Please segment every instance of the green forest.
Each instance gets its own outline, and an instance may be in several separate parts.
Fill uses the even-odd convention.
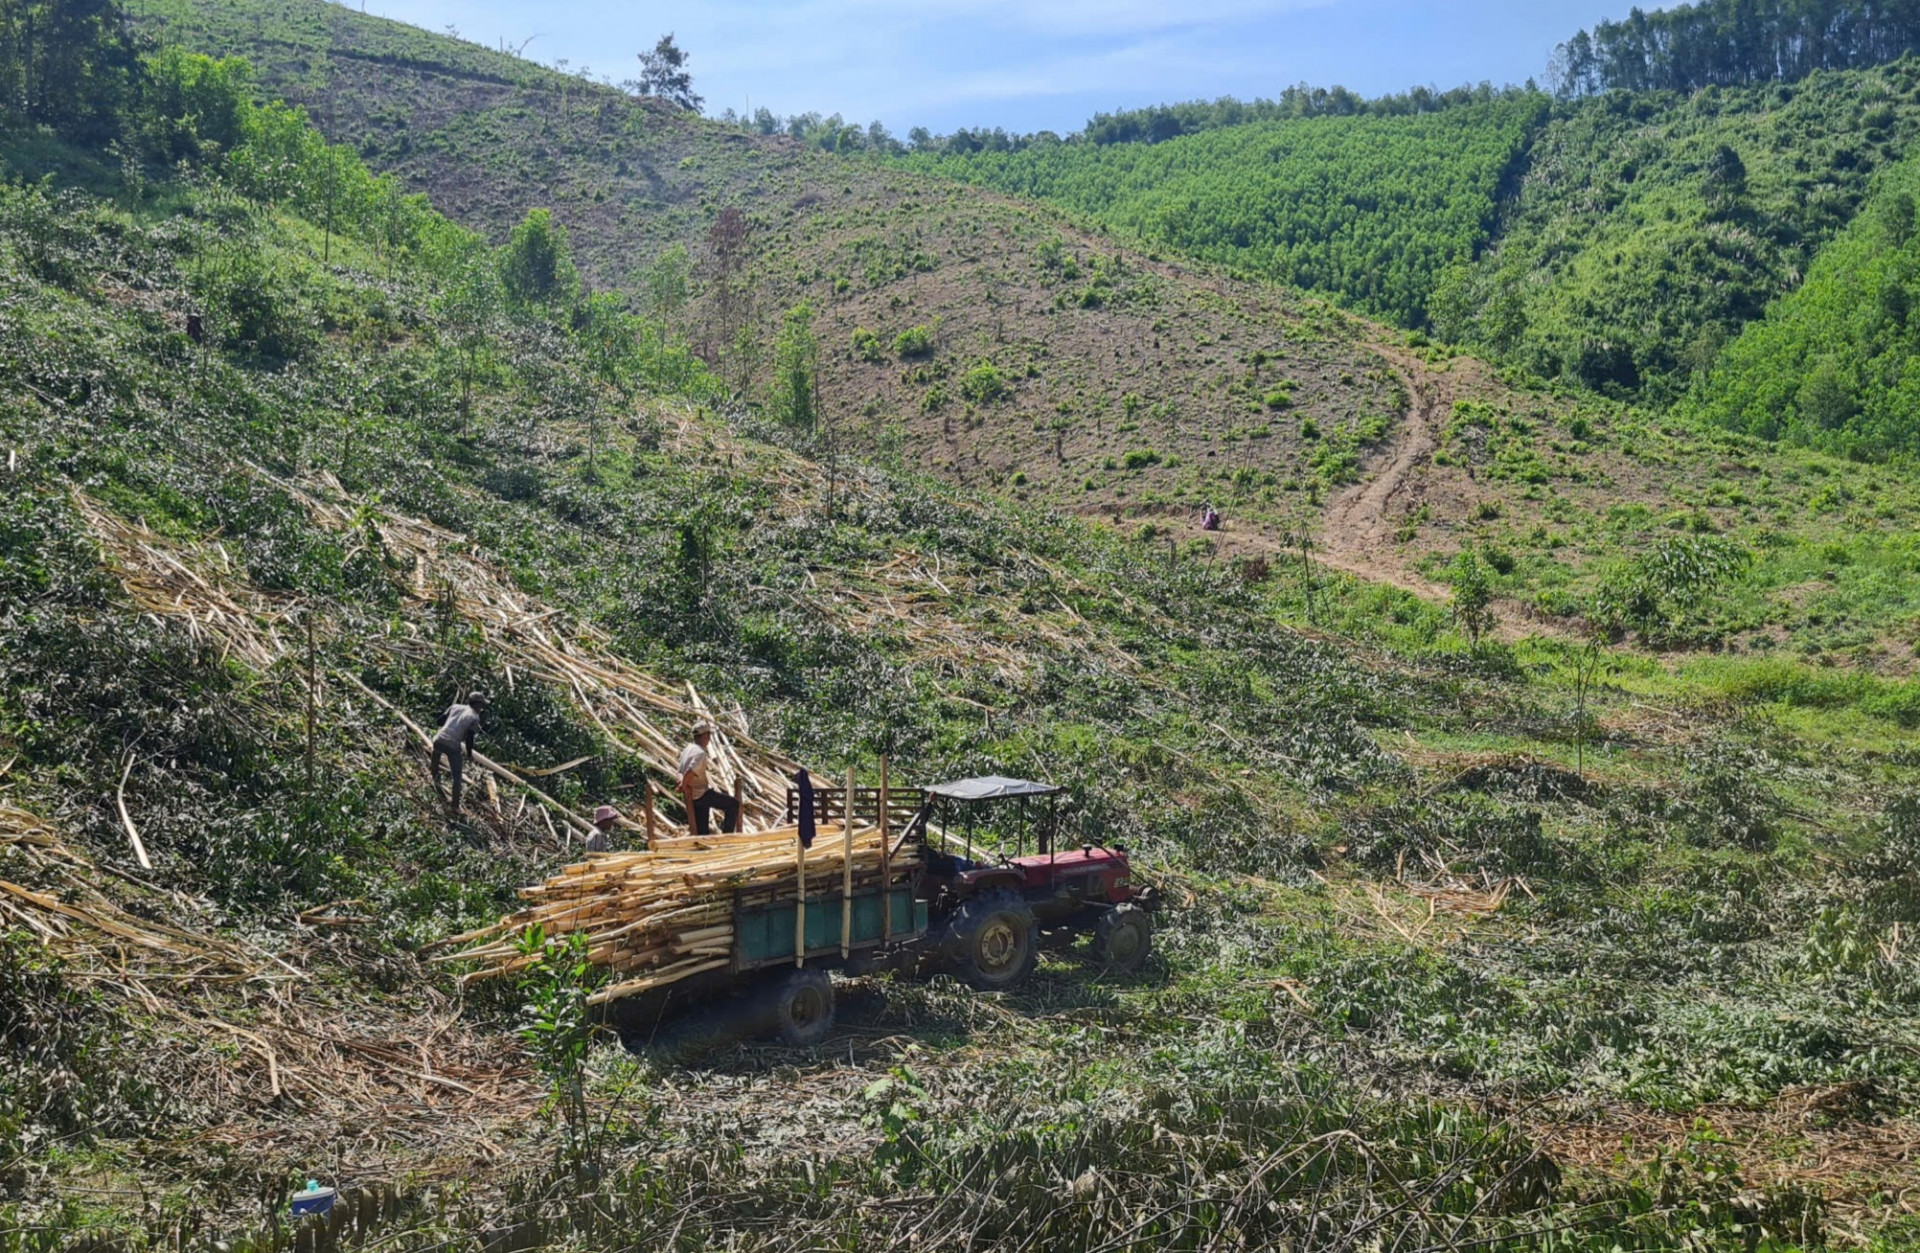
[[[1429,301],[1435,334],[1475,345],[1544,378],[1563,378],[1606,394],[1666,405],[1685,394],[1727,341],[1798,284],[1819,253],[1858,213],[1882,171],[1900,158],[1920,129],[1920,62],[1905,60],[1879,69],[1817,75],[1801,83],[1705,90],[1695,95],[1614,93],[1558,109],[1531,141],[1522,193],[1504,210],[1496,239],[1477,258],[1444,274]]]
[[[1267,275],[1480,353],[1543,380],[1561,380],[1605,396],[1666,407],[1689,395],[1743,330],[1798,287],[1825,246],[1847,229],[1920,128],[1920,64],[1908,58],[1870,69],[1816,72],[1798,81],[1707,88],[1696,93],[1615,91],[1573,100],[1514,97],[1417,116],[1311,117],[1234,125],[1153,143],[1100,143],[1088,138],[1026,145],[1018,151],[920,154],[908,164],[1070,207],[1129,239]],[[1857,447],[1893,448],[1911,437],[1881,422]]]
[[[1600,21],[1590,30],[1582,30],[1557,49],[1549,75],[1557,92],[1571,95],[1610,90],[1696,90],[1703,87],[1799,80],[1818,70],[1865,67],[1888,62],[1920,50],[1920,9],[1900,0],[1703,0],[1648,12],[1634,7],[1625,19]]]
[[[1157,144],[1052,143],[1014,151],[906,157],[910,166],[1065,205],[1140,240],[1259,273],[1291,285],[1338,296],[1356,308],[1409,325],[1425,324],[1427,297],[1444,267],[1473,255],[1488,239],[1496,197],[1548,102],[1544,96],[1521,96],[1410,116],[1340,116],[1260,122],[1176,138]]]
[[[1705,418],[1771,440],[1785,439],[1842,453],[1920,452],[1920,427],[1915,421],[1920,375],[1913,371],[1917,343],[1910,316],[1920,258],[1913,245],[1915,194],[1920,191],[1920,165],[1911,158],[1889,169],[1876,183],[1875,194],[1847,229],[1819,255],[1801,287],[1773,305],[1728,346],[1692,399]]]

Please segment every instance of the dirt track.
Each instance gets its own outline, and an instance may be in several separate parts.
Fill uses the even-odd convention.
[[[1321,530],[1319,558],[1324,565],[1376,582],[1384,582],[1428,599],[1446,599],[1449,589],[1409,571],[1396,548],[1395,533],[1401,519],[1413,510],[1408,500],[1417,491],[1416,480],[1438,444],[1433,380],[1424,377],[1420,362],[1407,360],[1388,346],[1379,345],[1381,357],[1399,377],[1409,396],[1408,413],[1378,471],[1340,494],[1327,505]]]

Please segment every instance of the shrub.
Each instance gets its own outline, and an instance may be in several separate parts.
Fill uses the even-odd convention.
[[[858,327],[851,334],[851,352],[856,359],[873,362],[881,361],[884,356],[882,344],[877,334],[868,328]]]
[[[1150,449],[1136,449],[1126,453],[1122,459],[1122,468],[1131,471],[1141,470],[1161,463],[1163,457],[1158,452]]]
[[[918,325],[901,332],[895,339],[893,349],[896,355],[902,358],[920,358],[933,356],[935,349],[933,334],[930,328],[924,325]]]
[[[962,377],[959,384],[960,393],[967,400],[976,404],[988,404],[1003,398],[1010,390],[1004,375],[991,363],[983,361],[977,364]]]

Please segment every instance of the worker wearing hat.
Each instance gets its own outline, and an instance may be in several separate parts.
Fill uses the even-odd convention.
[[[731,833],[739,830],[740,805],[738,799],[711,785],[709,774],[711,762],[709,746],[715,727],[704,720],[694,724],[691,740],[683,749],[678,760],[679,785],[692,833],[698,835],[711,834],[710,818],[714,810],[720,810],[725,820],[724,831]]]
[[[607,805],[600,805],[595,812],[593,823],[593,833],[586,841],[586,851],[593,853],[609,851],[609,833],[620,819],[620,815],[614,807]]]
[[[436,789],[445,797],[446,791],[441,782],[441,766],[444,757],[451,779],[450,813],[458,815],[462,800],[464,765],[473,752],[473,742],[480,725],[481,715],[490,702],[483,691],[473,691],[462,702],[453,704],[445,713],[442,724],[434,738],[431,750],[431,770]]]

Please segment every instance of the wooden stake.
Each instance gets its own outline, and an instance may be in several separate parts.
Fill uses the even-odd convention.
[[[805,916],[806,876],[804,862],[806,847],[800,840],[796,828],[796,860],[796,884],[795,967],[804,966],[805,940]]]
[[[317,682],[315,666],[315,644],[313,620],[313,610],[310,605],[303,616],[306,631],[307,671],[305,718],[306,743],[305,748],[305,787],[307,804],[311,807],[315,778],[315,747]]]
[[[880,758],[879,813],[878,819],[881,899],[881,937],[883,946],[891,941],[891,883],[888,842],[889,804],[888,771],[888,757],[883,754]]]
[[[650,776],[643,779],[643,792],[645,811],[645,833],[648,849],[654,847],[655,833],[655,818],[653,785]]]
[[[841,951],[843,959],[850,955],[851,935],[851,898],[853,882],[853,812],[855,781],[855,769],[849,766],[846,797],[846,810],[843,823],[843,885]]]

